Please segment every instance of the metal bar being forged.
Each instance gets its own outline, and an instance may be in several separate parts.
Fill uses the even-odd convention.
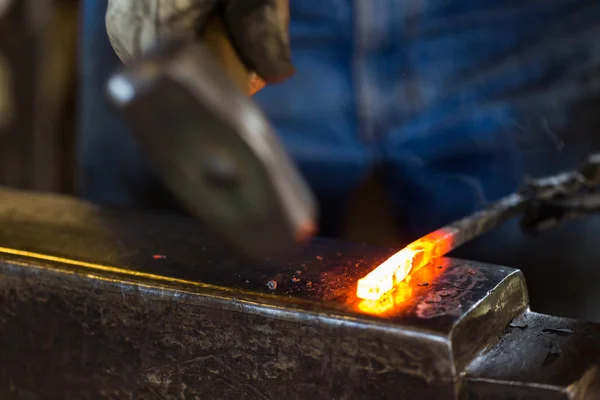
[[[358,281],[357,288],[357,296],[363,299],[377,302],[394,290],[407,277],[409,273],[431,263],[435,259],[443,256],[454,249],[479,236],[488,232],[513,217],[523,212],[527,203],[526,198],[518,194],[514,194],[499,201],[489,208],[445,226],[425,236],[410,244],[392,256]]]
[[[411,272],[428,264],[433,260],[442,256],[470,241],[498,227],[509,219],[526,212],[524,220],[525,224],[539,229],[541,225],[549,223],[556,224],[559,219],[563,219],[576,212],[575,206],[579,206],[588,198],[587,204],[595,205],[592,198],[587,192],[578,202],[559,209],[557,204],[552,203],[556,198],[567,199],[581,193],[581,189],[593,189],[600,185],[600,154],[591,155],[585,165],[579,170],[528,182],[520,192],[508,196],[498,201],[487,208],[443,227],[415,241],[399,251],[358,281],[357,288],[357,297],[372,302],[388,301],[386,299]],[[593,211],[593,207],[589,206],[587,211]],[[378,304],[373,304],[371,308],[377,308]]]
[[[319,239],[290,258],[269,259],[255,265],[237,260],[191,219],[164,215],[130,214],[103,209],[69,198],[0,189],[0,399],[117,399],[128,398],[171,399],[207,398],[214,399],[425,399],[489,398],[490,393],[524,394],[540,398],[566,399],[591,392],[598,381],[593,369],[600,361],[600,326],[530,313],[523,274],[510,268],[444,258],[415,272],[393,301],[374,310],[355,296],[356,279],[392,254],[390,250]]]

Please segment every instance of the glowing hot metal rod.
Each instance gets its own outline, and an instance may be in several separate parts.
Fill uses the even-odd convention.
[[[477,237],[497,227],[509,219],[528,210],[535,210],[534,204],[550,203],[554,201],[575,196],[585,191],[595,193],[600,185],[600,153],[591,155],[580,170],[528,182],[521,191],[501,199],[488,208],[439,229],[417,240],[395,254],[357,282],[357,298],[374,301],[379,300],[387,293],[393,290],[395,286],[406,278],[409,273],[430,263],[433,259],[443,256],[452,250]],[[547,222],[544,218],[537,220],[534,212],[534,219],[529,222],[542,228],[545,222],[553,223],[570,215],[568,214],[557,216],[548,215]],[[527,214],[523,220],[527,222]]]
[[[489,208],[445,226],[415,241],[392,256],[364,277],[358,281],[357,297],[366,300],[378,300],[385,294],[395,288],[396,284],[404,280],[409,273],[430,263],[433,259],[441,257],[457,247],[494,228],[521,212],[526,204],[526,198],[518,194],[514,194],[499,201]]]

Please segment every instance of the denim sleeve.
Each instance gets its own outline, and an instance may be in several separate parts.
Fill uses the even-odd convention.
[[[398,207],[408,205],[419,219],[410,222],[417,235],[466,214],[516,189],[525,176],[538,176],[577,166],[590,151],[600,148],[598,139],[600,92],[600,3],[581,0],[555,0],[551,1],[482,1],[424,2],[429,5],[415,10],[390,28],[389,42],[391,57],[373,60],[372,66],[385,73],[376,83],[392,89],[381,91],[383,97],[380,118],[383,122],[381,150],[390,165],[391,188]],[[403,185],[402,193],[392,190]]]
[[[599,148],[600,113],[600,2],[583,0],[503,0],[291,0],[292,20],[292,48],[298,75],[285,84],[267,88],[257,97],[278,129],[290,151],[317,192],[338,192],[341,199],[369,167],[385,168],[388,181],[388,191],[403,229],[417,235],[471,212],[517,188],[524,176],[545,174],[575,165],[593,148]]]
[[[281,84],[267,87],[254,96],[277,129],[286,147],[310,185],[320,203],[322,232],[335,235],[345,216],[345,208],[350,192],[372,164],[372,153],[360,136],[359,119],[354,81],[354,4],[347,0],[291,0],[291,44],[293,61],[297,71],[296,76]]]

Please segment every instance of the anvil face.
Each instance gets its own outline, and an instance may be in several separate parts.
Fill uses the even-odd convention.
[[[0,399],[36,395],[46,398],[125,398],[129,397],[238,399],[457,398],[459,376],[478,353],[494,344],[511,320],[527,309],[527,295],[522,274],[512,269],[446,258],[415,272],[410,281],[386,304],[365,304],[355,297],[356,280],[395,251],[321,240],[288,258],[267,260],[255,265],[240,261],[223,251],[195,222],[183,217],[130,214],[100,209],[72,199],[5,191],[0,194],[0,273]]]

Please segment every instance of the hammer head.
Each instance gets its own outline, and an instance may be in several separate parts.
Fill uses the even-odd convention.
[[[311,237],[315,227],[316,207],[311,193],[259,108],[229,78],[203,45],[199,43],[180,49],[170,49],[152,58],[148,58],[114,75],[108,82],[109,96],[124,115],[139,143],[164,184],[175,194],[185,208],[241,253],[254,258],[291,251],[297,243]]]

